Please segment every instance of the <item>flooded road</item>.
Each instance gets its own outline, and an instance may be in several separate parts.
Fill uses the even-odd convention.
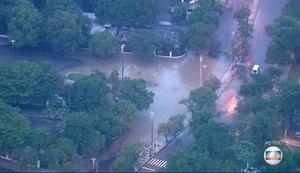
[[[267,66],[264,61],[265,59],[265,54],[267,50],[267,48],[271,41],[271,38],[266,35],[265,27],[273,23],[276,18],[280,15],[282,9],[283,9],[287,2],[287,0],[260,0],[256,18],[254,25],[254,32],[253,37],[254,37],[251,44],[251,51],[250,56],[254,57],[253,58],[253,63],[255,64],[259,64],[263,71]]]

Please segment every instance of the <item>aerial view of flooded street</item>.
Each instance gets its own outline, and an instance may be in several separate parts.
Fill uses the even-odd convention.
[[[39,0],[2,0],[0,4],[0,168],[0,172],[200,172],[296,172],[300,170],[300,82],[299,66],[300,28],[300,1],[294,0],[122,0],[101,1],[93,0]]]

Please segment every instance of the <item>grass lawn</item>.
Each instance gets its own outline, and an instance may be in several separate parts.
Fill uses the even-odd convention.
[[[67,78],[71,80],[76,81],[84,77],[88,76],[88,74],[78,73],[72,73],[68,75]]]

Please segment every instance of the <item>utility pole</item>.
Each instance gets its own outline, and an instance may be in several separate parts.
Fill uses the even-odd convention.
[[[202,83],[203,78],[202,80],[203,74],[203,59],[204,59],[202,55],[201,54],[199,59],[200,63],[200,79],[199,77],[200,83],[200,87],[203,86],[203,81]]]
[[[96,158],[93,157],[91,160],[92,161],[92,165],[93,169],[92,172],[95,172],[95,164]]]
[[[154,116],[154,112],[150,112],[151,122],[151,144],[150,153],[150,157],[152,157],[153,152],[154,154],[153,147],[154,146],[153,142],[154,136],[153,138],[154,134],[154,131],[153,133],[154,127],[153,126]]]
[[[203,85],[204,85],[206,80],[205,75],[205,73],[207,66],[205,63],[202,67],[203,67]]]
[[[125,55],[124,50],[125,44],[122,44],[121,47],[122,61],[121,67],[122,65],[121,70],[121,76],[123,80],[124,78],[124,60],[125,56],[124,58]]]

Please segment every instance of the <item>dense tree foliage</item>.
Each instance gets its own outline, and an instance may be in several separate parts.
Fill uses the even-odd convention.
[[[145,155],[145,147],[143,144],[137,143],[133,143],[125,146],[123,151],[120,155],[113,163],[111,168],[111,172],[134,172],[136,167],[137,166],[139,165],[141,160]]]
[[[111,1],[103,0],[99,0],[96,7],[95,12],[97,17],[101,22],[105,23],[107,22],[112,24],[116,26],[146,26],[154,23],[156,17],[157,11],[157,1],[155,0],[149,0],[145,1],[135,0],[128,1],[118,0],[109,0]]]
[[[247,6],[243,6],[234,12],[234,19],[238,22],[237,33],[234,38],[233,44],[233,48],[234,47],[232,56],[235,57],[241,58],[245,57],[250,49],[250,47],[249,40],[253,38],[252,34],[254,30],[253,27],[253,22],[249,21],[249,17],[251,13],[249,7]]]
[[[42,20],[40,12],[36,9],[32,3],[28,1],[17,1],[17,2],[14,13],[15,13],[10,21],[8,25],[8,29],[9,33],[8,34],[10,38],[15,40],[15,43],[16,47],[29,46],[35,47],[39,43],[41,35],[41,24]]]
[[[154,51],[157,49],[159,42],[156,37],[150,34],[146,33],[136,33],[129,38],[128,43],[128,49],[132,52],[139,58],[143,59],[144,60],[149,60],[153,58],[154,56]]]
[[[201,87],[190,92],[189,97],[190,98],[185,98],[180,101],[180,103],[186,105],[189,110],[190,111],[195,112],[193,111],[202,110],[203,108],[207,109],[210,109],[214,110],[214,103],[217,98],[216,94],[215,94],[211,88],[205,87]]]
[[[1,90],[0,92],[0,96],[6,103],[17,104],[29,104],[36,103],[40,104],[45,105],[46,101],[52,98],[55,94],[59,94],[62,87],[62,78],[54,68],[52,64],[48,63],[33,63],[25,61],[21,61],[11,64],[0,64],[0,86]]]
[[[119,94],[116,96],[120,99],[124,99],[130,101],[135,104],[137,109],[141,110],[144,109],[148,109],[150,105],[153,101],[154,93],[147,91],[145,83],[145,81],[140,79],[134,79],[130,80],[129,78],[125,78],[125,79],[120,81],[119,88],[120,86]]]
[[[179,4],[181,5],[178,5],[174,7],[174,11],[171,15],[172,18],[171,19],[172,23],[175,23],[179,25],[186,25],[187,21],[186,22],[187,16],[186,10],[187,10],[184,4]]]
[[[109,87],[106,85],[107,81],[107,80],[104,74],[100,73],[96,73],[76,81],[72,86],[70,89],[66,90],[65,95],[66,98],[69,103],[68,103],[72,109],[79,111],[85,111],[90,112],[96,110],[103,110],[103,111],[107,110],[109,105],[111,105],[107,101],[108,97],[107,97],[110,91]]]
[[[18,110],[7,105],[1,100],[0,101],[0,120],[1,118],[0,125],[0,147],[1,149],[0,154],[3,155],[10,155],[14,149],[19,148],[24,146],[27,137],[29,133],[29,122],[26,118],[19,114]]]
[[[120,49],[120,47],[116,39],[113,37],[107,32],[101,32],[93,35],[92,38],[89,43],[89,47],[91,52],[101,57],[111,56],[116,54],[119,53]]]
[[[173,137],[180,133],[184,128],[184,121],[186,117],[186,115],[182,114],[177,114],[179,115],[174,115],[169,118],[168,122],[165,123],[161,123],[158,125],[157,132],[159,135],[163,135],[165,138],[167,142],[168,140],[168,136]]]
[[[188,49],[195,50],[199,48],[201,49],[205,49],[208,47],[211,35],[213,34],[215,30],[218,26],[219,20],[219,14],[222,10],[221,6],[220,6],[219,2],[215,1],[213,1],[205,0],[201,1],[201,5],[193,10],[192,14],[188,17],[188,23],[189,25],[181,32],[180,37],[180,43],[185,45]]]
[[[242,85],[240,93],[246,96],[255,97],[259,97],[261,96],[268,91],[270,91],[272,88],[272,82],[270,78],[263,74],[255,74],[257,75],[252,75],[252,80],[250,83]]]
[[[221,81],[215,76],[210,77],[209,79],[205,81],[204,86],[211,88],[214,92],[215,91],[219,89],[221,85]]]
[[[276,56],[274,57],[270,57],[268,58],[273,60],[267,63],[277,63],[283,65],[290,64],[291,62],[291,54],[286,53],[290,52],[294,53],[297,61],[298,63],[300,60],[300,42],[299,38],[300,34],[300,26],[299,11],[295,9],[300,9],[300,3],[295,0],[289,0],[287,5],[283,11],[283,13],[276,19],[274,23],[266,28],[267,34],[272,38],[272,42],[274,45],[278,45],[279,50],[274,48],[270,45],[268,49],[269,55],[274,55]],[[280,55],[282,55],[283,56],[276,55],[279,51],[280,50]]]
[[[212,25],[208,25],[201,22],[197,22],[190,25],[185,29],[183,31],[180,36],[181,43],[182,43],[192,50],[195,50],[199,48],[203,50],[203,49],[207,49],[210,41],[211,35],[213,34],[214,30],[214,26]]]
[[[222,10],[222,8],[218,1],[214,1],[204,0],[206,1],[201,1],[201,5],[193,10],[192,14],[189,16],[188,20],[189,24],[192,24],[200,21],[207,25],[213,25],[216,27],[218,27],[219,23],[219,14]]]
[[[0,33],[2,34],[6,34],[8,30],[8,24],[13,14],[13,10],[12,10],[15,5],[16,1],[14,0],[3,0],[1,1],[0,2]]]

